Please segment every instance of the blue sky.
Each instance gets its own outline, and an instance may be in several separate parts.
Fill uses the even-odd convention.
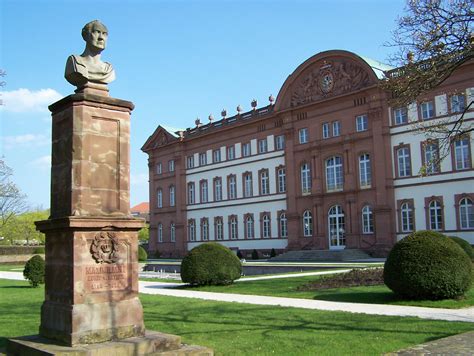
[[[148,200],[148,179],[147,156],[139,149],[159,124],[183,128],[192,126],[197,117],[206,122],[210,112],[217,118],[225,107],[229,115],[234,113],[238,104],[248,111],[252,99],[257,99],[260,106],[267,105],[270,93],[276,97],[285,79],[305,60],[318,52],[334,49],[343,49],[384,62],[393,49],[384,46],[394,29],[397,16],[401,15],[405,5],[405,0],[261,1],[107,1],[0,0],[0,65],[7,73],[1,99],[5,105],[0,108],[0,155],[14,171],[14,180],[27,196],[30,206],[48,208],[50,204],[50,158],[51,120],[47,105],[72,93],[74,89],[63,77],[65,63],[69,54],[81,54],[85,46],[80,33],[84,24],[98,18],[109,28],[108,48],[102,54],[103,59],[113,64],[118,78],[108,86],[112,97],[133,101],[136,107],[132,114],[131,159],[131,205]]]

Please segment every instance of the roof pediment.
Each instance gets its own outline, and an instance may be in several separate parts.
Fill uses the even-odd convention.
[[[173,142],[179,141],[179,138],[177,138],[175,132],[171,133],[167,131],[164,127],[160,125],[151,136],[150,136],[141,149],[142,151],[146,152],[153,149],[166,145]]]

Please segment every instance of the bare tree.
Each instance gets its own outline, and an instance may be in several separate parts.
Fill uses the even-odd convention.
[[[388,80],[381,85],[393,94],[390,104],[394,107],[402,107],[416,101],[420,96],[441,84],[458,68],[474,58],[473,31],[473,24],[474,14],[471,0],[408,0],[404,15],[398,18],[398,25],[392,36],[392,40],[388,45],[397,48],[395,54],[390,57],[390,63],[398,69],[387,72]],[[414,124],[418,132],[429,138],[437,139],[440,149],[439,161],[446,156],[452,142],[474,130],[473,124],[464,120],[466,112],[473,107],[473,101],[465,103],[463,110],[453,119],[431,122],[423,122]]]
[[[11,181],[12,171],[10,167],[8,167],[4,161],[0,159],[0,229],[5,226],[12,217],[18,214],[25,212],[27,207],[26,202],[26,195],[22,194],[18,187]]]
[[[0,88],[6,85],[5,81],[1,80],[1,78],[5,77],[6,76],[6,72],[2,69],[0,68]],[[1,98],[0,99],[0,106],[3,105],[3,102]],[[1,92],[0,94],[1,96]]]

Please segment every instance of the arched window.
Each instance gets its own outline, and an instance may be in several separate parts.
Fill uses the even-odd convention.
[[[281,213],[279,219],[279,225],[280,233],[280,237],[287,237],[288,235],[288,223],[287,218],[285,213]]]
[[[260,172],[260,191],[261,195],[265,195],[270,194],[269,175],[269,174],[268,170],[265,169]]]
[[[161,223],[160,224],[159,222],[157,231],[158,235],[158,242],[161,243],[163,242],[163,227]]]
[[[284,193],[286,190],[286,173],[285,168],[279,168],[277,172],[278,178],[278,192],[280,193]]]
[[[307,194],[311,192],[311,174],[310,167],[308,163],[305,163],[301,165],[301,182],[302,194]]]
[[[330,248],[340,248],[345,246],[345,215],[343,210],[341,206],[337,205],[331,207],[328,213],[329,240],[330,244]]]
[[[171,242],[175,242],[176,240],[176,236],[175,225],[176,224],[172,223],[170,225],[170,240]]]
[[[194,182],[190,182],[189,184],[188,182],[188,204],[194,204],[195,202],[195,186]]]
[[[440,202],[436,200],[434,200],[430,202],[429,207],[429,219],[430,229],[440,231],[438,230],[443,230],[443,224],[442,207]]]
[[[474,227],[474,208],[472,200],[468,198],[462,198],[459,203],[459,207],[460,225],[461,229],[473,229]]]
[[[231,216],[229,224],[231,225],[229,226],[230,232],[230,237],[232,240],[237,239],[238,235],[237,234],[237,217],[233,216]]]
[[[373,215],[372,210],[370,206],[367,205],[362,208],[362,230],[363,234],[371,234],[374,232]]]
[[[246,237],[249,239],[254,238],[254,220],[252,215],[248,215],[245,219]]]
[[[169,192],[170,206],[173,207],[175,206],[175,187],[172,185],[171,187],[170,185]]]
[[[306,210],[303,214],[303,235],[306,236],[312,236],[313,232],[312,214],[311,213],[309,210]]]
[[[209,225],[208,218],[203,218],[201,221],[201,240],[204,241],[208,241],[209,239]]]
[[[157,206],[158,208],[162,208],[163,204],[163,193],[161,188],[160,187],[157,191]]]
[[[343,190],[343,175],[342,158],[338,156],[329,158],[326,162],[326,181],[327,191]]]
[[[215,239],[218,240],[223,240],[223,221],[222,217],[216,217],[215,220]]]
[[[190,219],[188,223],[188,231],[189,241],[195,241],[196,239],[196,232],[195,221],[194,219]]]
[[[270,221],[271,223],[270,217],[268,214],[264,214],[262,220],[262,232],[263,238],[267,238],[271,237],[271,226]]]
[[[406,177],[411,176],[411,164],[410,151],[408,147],[403,147],[396,150],[397,154],[398,170],[398,177]]]
[[[371,166],[370,155],[368,154],[363,154],[359,156],[359,169],[360,187],[362,188],[366,188],[371,187]]]
[[[409,232],[413,231],[414,227],[413,220],[413,208],[411,204],[407,203],[403,203],[400,208],[401,214],[401,228],[402,232]]]

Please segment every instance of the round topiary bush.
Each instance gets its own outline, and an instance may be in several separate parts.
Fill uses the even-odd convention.
[[[456,236],[447,236],[459,245],[467,254],[470,257],[471,261],[474,261],[474,248],[465,240]]]
[[[23,273],[24,277],[28,280],[33,287],[38,287],[38,285],[44,283],[45,273],[45,262],[43,258],[39,255],[35,255],[26,262]]]
[[[228,248],[217,243],[209,242],[200,245],[191,250],[187,256],[183,260],[181,264],[181,278],[184,283],[188,283],[194,285],[223,285],[230,284],[241,276],[241,264],[238,257]]]
[[[454,242],[442,234],[432,231],[419,231],[409,235],[394,245],[385,263],[384,270],[384,282],[391,290],[404,299],[427,299],[431,300],[453,298],[463,295],[469,288],[472,282],[472,263],[464,251]]]
[[[138,258],[139,262],[146,262],[148,258],[148,255],[146,251],[142,246],[138,246]]]

